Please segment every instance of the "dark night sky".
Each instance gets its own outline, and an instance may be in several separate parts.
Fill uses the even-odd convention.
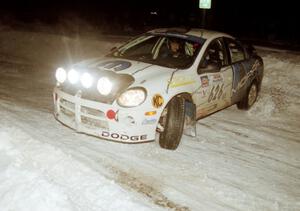
[[[142,26],[146,25],[155,27],[174,26],[183,26],[196,27],[201,25],[201,11],[198,7],[198,0],[184,0],[180,1],[160,0],[139,0],[125,0],[121,1],[111,0],[106,1],[94,0],[74,0],[76,1],[60,0],[45,1],[39,0],[24,0],[22,1],[12,0],[5,3],[1,2],[0,15],[1,21],[9,24],[11,18],[21,22],[28,23],[38,20],[51,25],[56,23],[60,18],[67,14],[72,14],[87,21],[91,24],[112,24],[129,25],[134,28],[142,30]],[[259,39],[289,40],[298,43],[299,31],[299,14],[295,1],[285,1],[288,5],[283,5],[276,1],[272,1],[254,0],[250,1],[242,0],[212,0],[212,9],[207,12],[206,28],[208,28],[231,33],[235,35]],[[158,16],[150,15],[150,11],[158,11]]]

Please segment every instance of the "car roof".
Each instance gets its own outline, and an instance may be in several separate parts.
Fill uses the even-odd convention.
[[[228,34],[211,30],[204,29],[198,28],[193,28],[189,29],[185,28],[158,28],[160,29],[155,29],[148,32],[153,33],[169,33],[181,35],[180,34],[190,35],[202,38],[207,40],[211,40],[216,38],[219,37],[227,37],[234,38]]]

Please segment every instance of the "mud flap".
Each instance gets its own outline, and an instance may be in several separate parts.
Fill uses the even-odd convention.
[[[188,136],[196,137],[196,108],[195,104],[194,104],[190,102],[185,101],[185,117],[183,133]]]

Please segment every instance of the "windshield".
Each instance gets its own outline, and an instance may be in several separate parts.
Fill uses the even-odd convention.
[[[192,36],[188,35],[182,35],[174,34],[176,35],[164,34],[145,34],[136,38],[117,49],[107,56],[127,59],[144,62],[148,63],[167,67],[174,68],[184,69],[190,67],[193,63],[199,52],[205,40],[199,37]]]

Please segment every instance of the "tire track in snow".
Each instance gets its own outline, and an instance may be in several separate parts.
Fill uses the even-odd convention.
[[[161,207],[171,209],[177,211],[187,211],[191,210],[188,207],[180,205],[175,202],[172,201],[165,196],[157,190],[151,186],[146,184],[137,178],[124,171],[121,170],[115,167],[110,167],[112,171],[117,177],[117,182],[124,186],[125,186],[147,197],[155,204]]]
[[[88,157],[83,153],[80,155],[72,155],[74,156],[78,156],[80,160],[86,160],[86,162],[91,164],[96,161],[95,166],[99,165],[101,162],[101,166],[105,168],[109,173],[108,175],[104,175],[118,184],[124,188],[134,192],[148,198],[152,202],[162,208],[165,208],[169,210],[182,211],[187,211],[192,210],[188,207],[180,204],[168,198],[158,190],[154,187],[148,184],[137,177],[118,167],[109,160],[108,161],[106,155],[100,159],[92,159]],[[99,155],[99,151],[93,149],[86,146],[82,146],[81,149],[88,150],[90,157],[94,154]]]

